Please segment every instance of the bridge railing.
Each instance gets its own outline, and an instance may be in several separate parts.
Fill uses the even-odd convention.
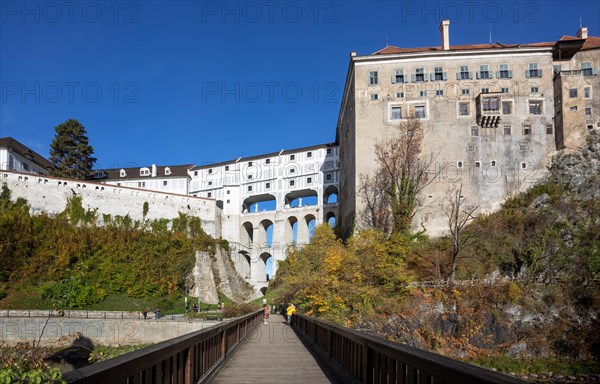
[[[152,346],[129,353],[125,355],[95,364],[67,373],[63,377],[67,382],[80,384],[91,383],[117,384],[152,383],[190,384],[207,382],[215,373],[244,338],[252,331],[262,318],[262,309],[231,321],[156,344]]]
[[[342,375],[361,383],[424,383],[429,384],[446,383],[467,384],[474,383],[515,384],[528,383],[527,381],[448,358],[440,355],[401,344],[392,342],[385,339],[338,326],[331,323],[300,314],[296,314],[293,320],[293,327],[299,331],[305,341],[308,341],[329,364]]]

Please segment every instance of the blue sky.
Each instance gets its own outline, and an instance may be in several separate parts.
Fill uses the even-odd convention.
[[[156,164],[202,164],[334,141],[337,117],[351,50],[367,55],[389,44],[404,47],[433,46],[440,44],[438,25],[443,18],[451,19],[450,44],[488,43],[491,28],[493,42],[520,43],[556,40],[563,35],[575,35],[581,22],[593,36],[600,36],[600,4],[596,1],[478,1],[429,2],[419,1],[261,1],[239,2],[203,1],[1,1],[0,5],[0,136],[11,136],[46,156],[56,125],[70,118],[78,119],[85,125],[97,159],[96,167],[115,167]]]

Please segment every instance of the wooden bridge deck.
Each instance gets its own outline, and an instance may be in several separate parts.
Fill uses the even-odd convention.
[[[333,373],[330,368],[308,350],[292,329],[285,322],[282,315],[271,315],[267,325],[261,324],[249,335],[211,383],[215,384],[240,383],[259,383],[263,384],[272,383],[343,383]]]

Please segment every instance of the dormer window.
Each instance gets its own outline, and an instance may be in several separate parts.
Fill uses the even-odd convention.
[[[127,175],[126,171],[123,169],[121,169],[120,172],[120,177],[126,177]]]
[[[140,176],[149,176],[150,174],[150,170],[147,168],[141,168],[140,171]]]
[[[164,169],[165,175],[171,175],[172,173],[172,172],[169,167],[165,167],[165,171]]]

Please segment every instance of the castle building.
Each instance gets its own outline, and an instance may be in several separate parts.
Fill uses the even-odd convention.
[[[362,227],[361,214],[367,206],[360,192],[361,177],[375,173],[378,166],[374,152],[375,145],[388,136],[409,117],[419,119],[424,133],[423,156],[432,156],[435,160],[429,172],[435,178],[420,197],[414,226],[425,227],[430,235],[438,235],[447,231],[447,219],[444,211],[446,196],[461,184],[464,200],[479,207],[479,213],[495,211],[508,196],[526,189],[545,175],[550,155],[557,149],[574,148],[582,144],[587,130],[600,125],[597,70],[600,65],[600,38],[588,36],[586,28],[582,28],[576,37],[564,36],[559,41],[528,44],[504,44],[450,45],[449,20],[440,23],[441,44],[437,47],[405,48],[389,46],[372,54],[361,56],[352,51],[337,127],[336,137],[340,150],[340,204],[339,229],[343,236],[349,236],[355,227]]]
[[[190,177],[188,171],[194,166],[191,164],[187,165],[167,166],[159,166],[153,164],[148,167],[135,167],[108,169],[99,169],[94,172],[93,179],[97,181],[112,185],[152,190],[176,194],[185,195],[189,195],[189,185]]]
[[[52,163],[45,158],[11,137],[0,138],[0,170],[3,170],[34,174],[47,175],[53,167]]]
[[[576,36],[564,36],[557,41],[526,44],[502,44],[450,45],[449,20],[440,24],[441,43],[438,47],[404,48],[388,46],[370,55],[351,55],[336,131],[336,142],[203,165],[156,166],[96,170],[91,184],[42,178],[30,179],[14,172],[47,174],[52,165],[47,160],[11,138],[0,138],[0,169],[4,170],[2,182],[11,181],[18,191],[29,195],[40,208],[54,203],[39,193],[45,185],[54,185],[60,196],[51,210],[58,213],[65,205],[69,190],[89,197],[90,205],[99,204],[108,212],[141,216],[140,201],[153,201],[152,219],[176,215],[179,209],[199,216],[210,235],[228,240],[231,257],[238,272],[259,291],[264,292],[280,261],[286,258],[289,247],[308,243],[313,226],[327,222],[345,237],[362,226],[361,215],[366,205],[361,192],[361,177],[375,173],[378,166],[374,149],[381,140],[393,134],[408,118],[418,119],[423,129],[422,155],[435,159],[428,172],[433,178],[421,195],[413,225],[426,228],[431,237],[447,232],[446,197],[460,185],[464,201],[476,206],[480,214],[497,210],[506,198],[529,187],[545,176],[551,155],[558,149],[575,149],[582,146],[588,131],[600,128],[600,38],[588,36],[587,28],[581,28]]]

